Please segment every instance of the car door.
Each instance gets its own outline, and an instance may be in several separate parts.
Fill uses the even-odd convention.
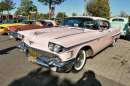
[[[109,30],[110,26],[110,25],[108,21],[100,21],[100,25],[99,29],[100,27],[99,33],[100,37],[99,42],[100,50],[101,50],[110,45],[112,41],[111,34],[112,34],[110,28]]]

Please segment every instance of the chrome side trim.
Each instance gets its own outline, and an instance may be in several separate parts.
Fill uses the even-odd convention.
[[[82,33],[78,33],[67,35],[55,38],[56,39],[58,39],[70,36],[80,34],[85,33],[87,32],[80,32]]]
[[[118,33],[114,35],[111,36],[114,37],[122,33],[121,31],[120,33]]]
[[[73,45],[69,47],[63,48],[63,50],[67,49],[81,45],[95,40],[108,36],[106,35],[104,36],[103,36],[90,40],[84,42],[74,45]]]

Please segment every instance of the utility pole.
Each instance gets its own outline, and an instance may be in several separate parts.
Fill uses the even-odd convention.
[[[84,0],[84,13],[86,17],[86,0]]]

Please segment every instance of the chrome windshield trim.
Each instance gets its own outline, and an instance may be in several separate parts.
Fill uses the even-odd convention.
[[[102,38],[108,36],[106,35],[99,37],[94,39],[83,42],[75,45],[73,45],[69,47],[63,48],[63,50],[73,48],[71,47],[75,47],[89,42]]]
[[[123,32],[120,32],[114,35],[111,36],[114,37],[122,33]]]

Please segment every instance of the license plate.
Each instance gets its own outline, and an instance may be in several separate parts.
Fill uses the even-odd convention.
[[[35,57],[31,56],[29,56],[31,62],[35,62]]]

